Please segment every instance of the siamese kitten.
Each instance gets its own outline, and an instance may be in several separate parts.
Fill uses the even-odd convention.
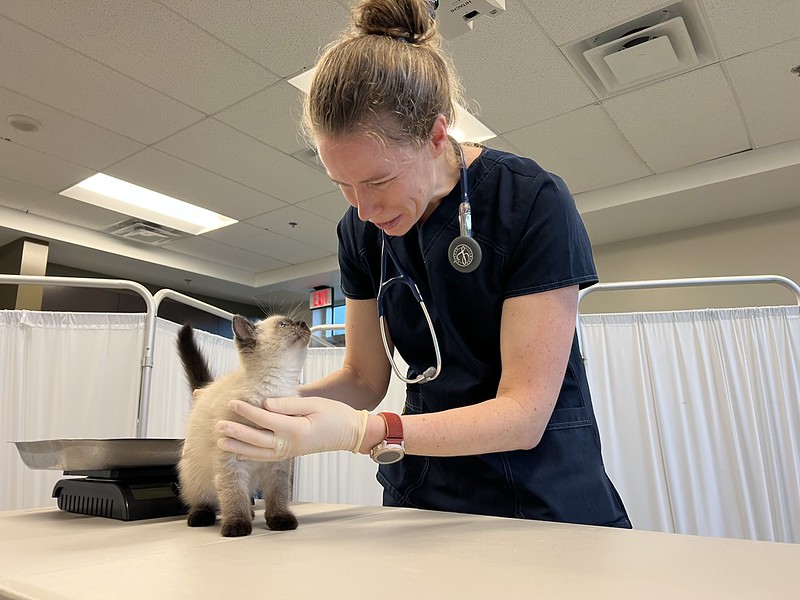
[[[181,498],[189,508],[188,523],[189,527],[208,526],[215,524],[217,508],[221,511],[222,535],[230,538],[251,534],[254,514],[251,501],[255,491],[260,488],[266,504],[265,519],[269,528],[275,530],[289,530],[297,528],[297,519],[289,508],[291,481],[291,461],[274,462],[239,461],[235,455],[218,448],[217,441],[223,436],[214,429],[219,420],[230,420],[248,423],[228,408],[228,401],[238,399],[260,407],[266,398],[296,395],[300,375],[311,333],[305,322],[296,322],[282,316],[274,316],[254,324],[242,316],[236,315],[232,326],[240,360],[240,368],[213,381],[207,362],[196,344],[191,326],[185,324],[178,334],[178,349],[194,398],[178,468]]]

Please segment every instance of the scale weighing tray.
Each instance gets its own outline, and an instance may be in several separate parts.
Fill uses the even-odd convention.
[[[180,457],[183,439],[122,438],[118,439],[67,439],[14,442],[23,461],[31,469],[63,470],[67,478],[58,480],[51,495],[57,499],[58,507],[68,512],[111,518],[127,521],[182,515],[187,512],[178,495],[178,479],[175,467]]]

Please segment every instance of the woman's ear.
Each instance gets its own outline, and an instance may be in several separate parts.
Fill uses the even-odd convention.
[[[442,154],[445,150],[449,142],[447,127],[447,119],[443,114],[439,114],[436,118],[431,129],[430,140],[432,156],[435,158]]]

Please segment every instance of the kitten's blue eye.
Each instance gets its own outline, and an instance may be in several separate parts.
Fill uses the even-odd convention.
[[[284,328],[289,326],[289,324],[285,321],[280,321],[278,324],[279,327]]]

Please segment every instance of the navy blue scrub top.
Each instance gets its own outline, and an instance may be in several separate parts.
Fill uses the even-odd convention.
[[[503,301],[509,298],[578,284],[582,289],[598,281],[587,234],[572,197],[562,180],[539,167],[533,160],[486,148],[467,170],[474,237],[482,249],[482,263],[473,273],[460,273],[447,260],[449,243],[459,235],[458,210],[461,199],[460,182],[440,203],[422,226],[414,226],[404,237],[386,237],[400,264],[419,287],[437,333],[442,355],[442,372],[433,382],[408,385],[404,414],[430,413],[478,403],[496,396],[501,373],[500,330]],[[540,443],[533,449],[459,457],[406,456],[400,463],[380,466],[378,478],[384,488],[385,505],[589,524],[630,527],[626,511],[603,466],[599,437],[582,360],[575,336],[562,388],[550,421]],[[355,208],[350,208],[338,225],[341,288],[347,299],[376,299],[380,281],[381,233],[373,224],[359,221]],[[405,286],[391,286],[384,305],[391,340],[409,366],[410,379],[436,363],[431,337],[420,307]],[[389,260],[387,278],[396,275]]]

